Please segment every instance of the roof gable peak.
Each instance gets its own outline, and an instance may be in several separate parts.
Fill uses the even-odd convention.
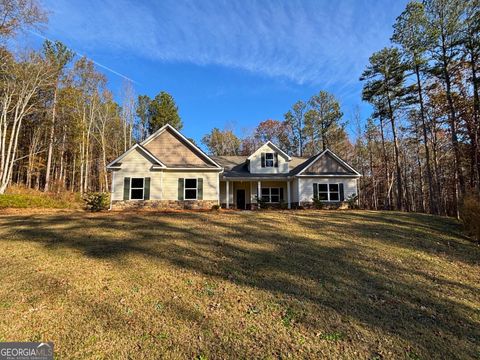
[[[279,147],[269,140],[263,144],[256,150],[247,158],[249,160],[258,152],[265,146],[269,146],[272,150],[283,156],[286,160],[290,161],[291,159],[291,157],[285,152],[279,148]]]

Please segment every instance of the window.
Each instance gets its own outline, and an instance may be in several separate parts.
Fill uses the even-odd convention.
[[[329,201],[339,201],[340,199],[339,188],[339,184],[329,184]]]
[[[130,199],[133,200],[143,200],[144,198],[144,178],[131,178],[130,191]]]
[[[340,201],[340,184],[322,184],[320,183],[315,185],[317,185],[317,194],[313,195],[321,201]]]
[[[265,167],[274,167],[274,153],[265,153]]]
[[[197,183],[198,183],[196,178],[192,178],[194,179],[185,179],[184,195],[184,199],[187,200],[197,200],[197,194],[198,190],[197,187]]]
[[[281,199],[282,191],[284,189],[278,188],[263,188],[261,189],[262,201],[264,201],[270,203],[279,203]]]
[[[318,184],[318,199],[322,201],[328,201],[328,185],[326,184]]]

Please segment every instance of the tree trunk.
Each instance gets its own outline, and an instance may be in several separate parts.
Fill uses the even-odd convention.
[[[58,87],[58,83],[55,84],[54,92],[52,109],[51,128],[50,127],[49,142],[46,169],[45,181],[44,192],[49,192],[50,176],[52,159],[55,128],[56,109],[57,95]]]
[[[380,119],[381,138],[383,153],[385,172],[386,189],[386,194],[384,208],[391,210],[392,199],[391,198],[391,193],[389,190],[388,191],[390,182],[389,175],[389,165],[388,158],[386,150],[384,134],[383,123],[383,119]]]
[[[426,168],[428,184],[429,188],[429,212],[433,214],[438,214],[438,211],[436,203],[439,199],[435,199],[433,185],[433,178],[431,169],[430,158],[430,150],[428,145],[428,141],[425,112],[424,105],[422,88],[420,76],[420,71],[418,63],[415,67],[416,76],[417,80],[417,88],[420,106],[420,112],[422,124],[423,139],[425,151]]]
[[[457,125],[456,114],[451,89],[451,81],[448,67],[447,52],[444,37],[442,33],[442,67],[446,88],[446,93],[449,111],[449,116],[451,139],[454,156],[454,196],[455,207],[454,211],[458,220],[460,217],[459,210],[460,194],[463,196],[465,192],[465,187],[463,175],[461,169],[461,164],[457,133]]]
[[[392,130],[393,139],[394,145],[394,150],[395,160],[397,183],[397,210],[404,210],[403,203],[402,185],[401,170],[399,160],[399,150],[397,137],[396,132],[395,120],[391,103],[390,95],[387,94],[389,113]]]

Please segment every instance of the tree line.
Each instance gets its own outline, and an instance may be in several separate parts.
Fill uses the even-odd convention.
[[[290,154],[302,157],[313,156],[328,147],[339,153],[345,154],[353,149],[345,129],[347,122],[343,120],[343,114],[341,110],[339,101],[331,94],[325,91],[321,91],[307,101],[299,100],[285,114],[283,120],[268,119],[259,123],[252,133],[242,138],[237,137],[230,128],[223,130],[216,128],[202,138],[202,142],[212,155],[249,155],[265,142],[271,141]]]
[[[48,16],[36,0],[0,0],[0,7],[0,107],[0,194],[4,193],[9,185],[17,184],[43,191],[68,191],[84,193],[91,191],[109,191],[109,175],[106,170],[106,165],[138,141],[168,122],[178,128],[183,127],[174,100],[168,93],[162,92],[153,99],[143,95],[136,98],[132,82],[126,81],[122,89],[121,104],[117,103],[108,87],[107,77],[97,70],[93,62],[85,57],[78,57],[66,46],[58,41],[45,41],[40,51],[25,49],[13,52],[7,46],[10,40],[26,29],[36,29],[45,26]]]
[[[479,105],[480,11],[479,0],[427,0],[409,2],[393,25],[391,45],[372,54],[360,80],[363,84],[362,99],[371,104],[373,111],[363,127],[357,113],[349,123],[357,127],[356,138],[353,144],[348,140],[338,101],[332,95],[322,91],[309,100],[296,102],[281,120],[268,120],[260,123],[251,136],[242,139],[236,138],[232,131],[215,129],[201,140],[213,153],[219,155],[247,155],[264,140],[271,140],[296,156],[311,156],[327,146],[355,165],[362,174],[359,198],[362,207],[372,209],[391,209],[457,216],[464,198],[470,194],[480,194],[480,114]]]
[[[463,199],[470,194],[480,192],[480,107],[479,93],[480,23],[479,0],[427,0],[410,2],[393,24],[391,45],[373,54],[359,80],[363,84],[362,99],[370,104],[373,110],[369,119],[362,120],[358,112],[347,120],[335,96],[322,90],[309,99],[295,102],[281,120],[264,120],[248,135],[238,138],[232,129],[214,129],[202,138],[202,143],[213,155],[248,155],[268,139],[292,155],[310,157],[328,147],[350,162],[361,172],[359,202],[364,209],[391,209],[457,216]],[[105,77],[87,57],[79,58],[61,42],[46,41],[40,51],[27,50],[12,52],[6,44],[23,29],[45,26],[47,15],[35,0],[0,0],[0,97],[0,194],[12,183],[46,191],[109,191],[109,178],[104,166],[135,143],[142,140],[168,122],[180,130],[183,124],[173,97],[165,91],[152,98],[145,95],[136,96],[132,82],[125,81],[120,103],[116,102]],[[346,130],[348,124],[356,128],[354,139],[350,140]]]
[[[361,202],[366,207],[416,211],[458,216],[462,201],[467,195],[480,193],[479,110],[479,83],[478,72],[480,49],[480,4],[478,0],[426,0],[422,2],[410,1],[393,25],[391,45],[374,53],[360,79],[363,83],[363,99],[371,104],[374,110],[355,146],[357,167],[363,172]]]

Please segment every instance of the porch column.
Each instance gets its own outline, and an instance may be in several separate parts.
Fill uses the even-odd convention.
[[[258,181],[257,184],[257,204],[258,208],[260,208],[260,204],[258,200],[259,199],[261,198],[261,181]]]
[[[229,182],[227,179],[226,184],[226,208],[229,209]]]
[[[287,183],[287,203],[288,209],[291,209],[291,201],[290,180],[288,180]]]

